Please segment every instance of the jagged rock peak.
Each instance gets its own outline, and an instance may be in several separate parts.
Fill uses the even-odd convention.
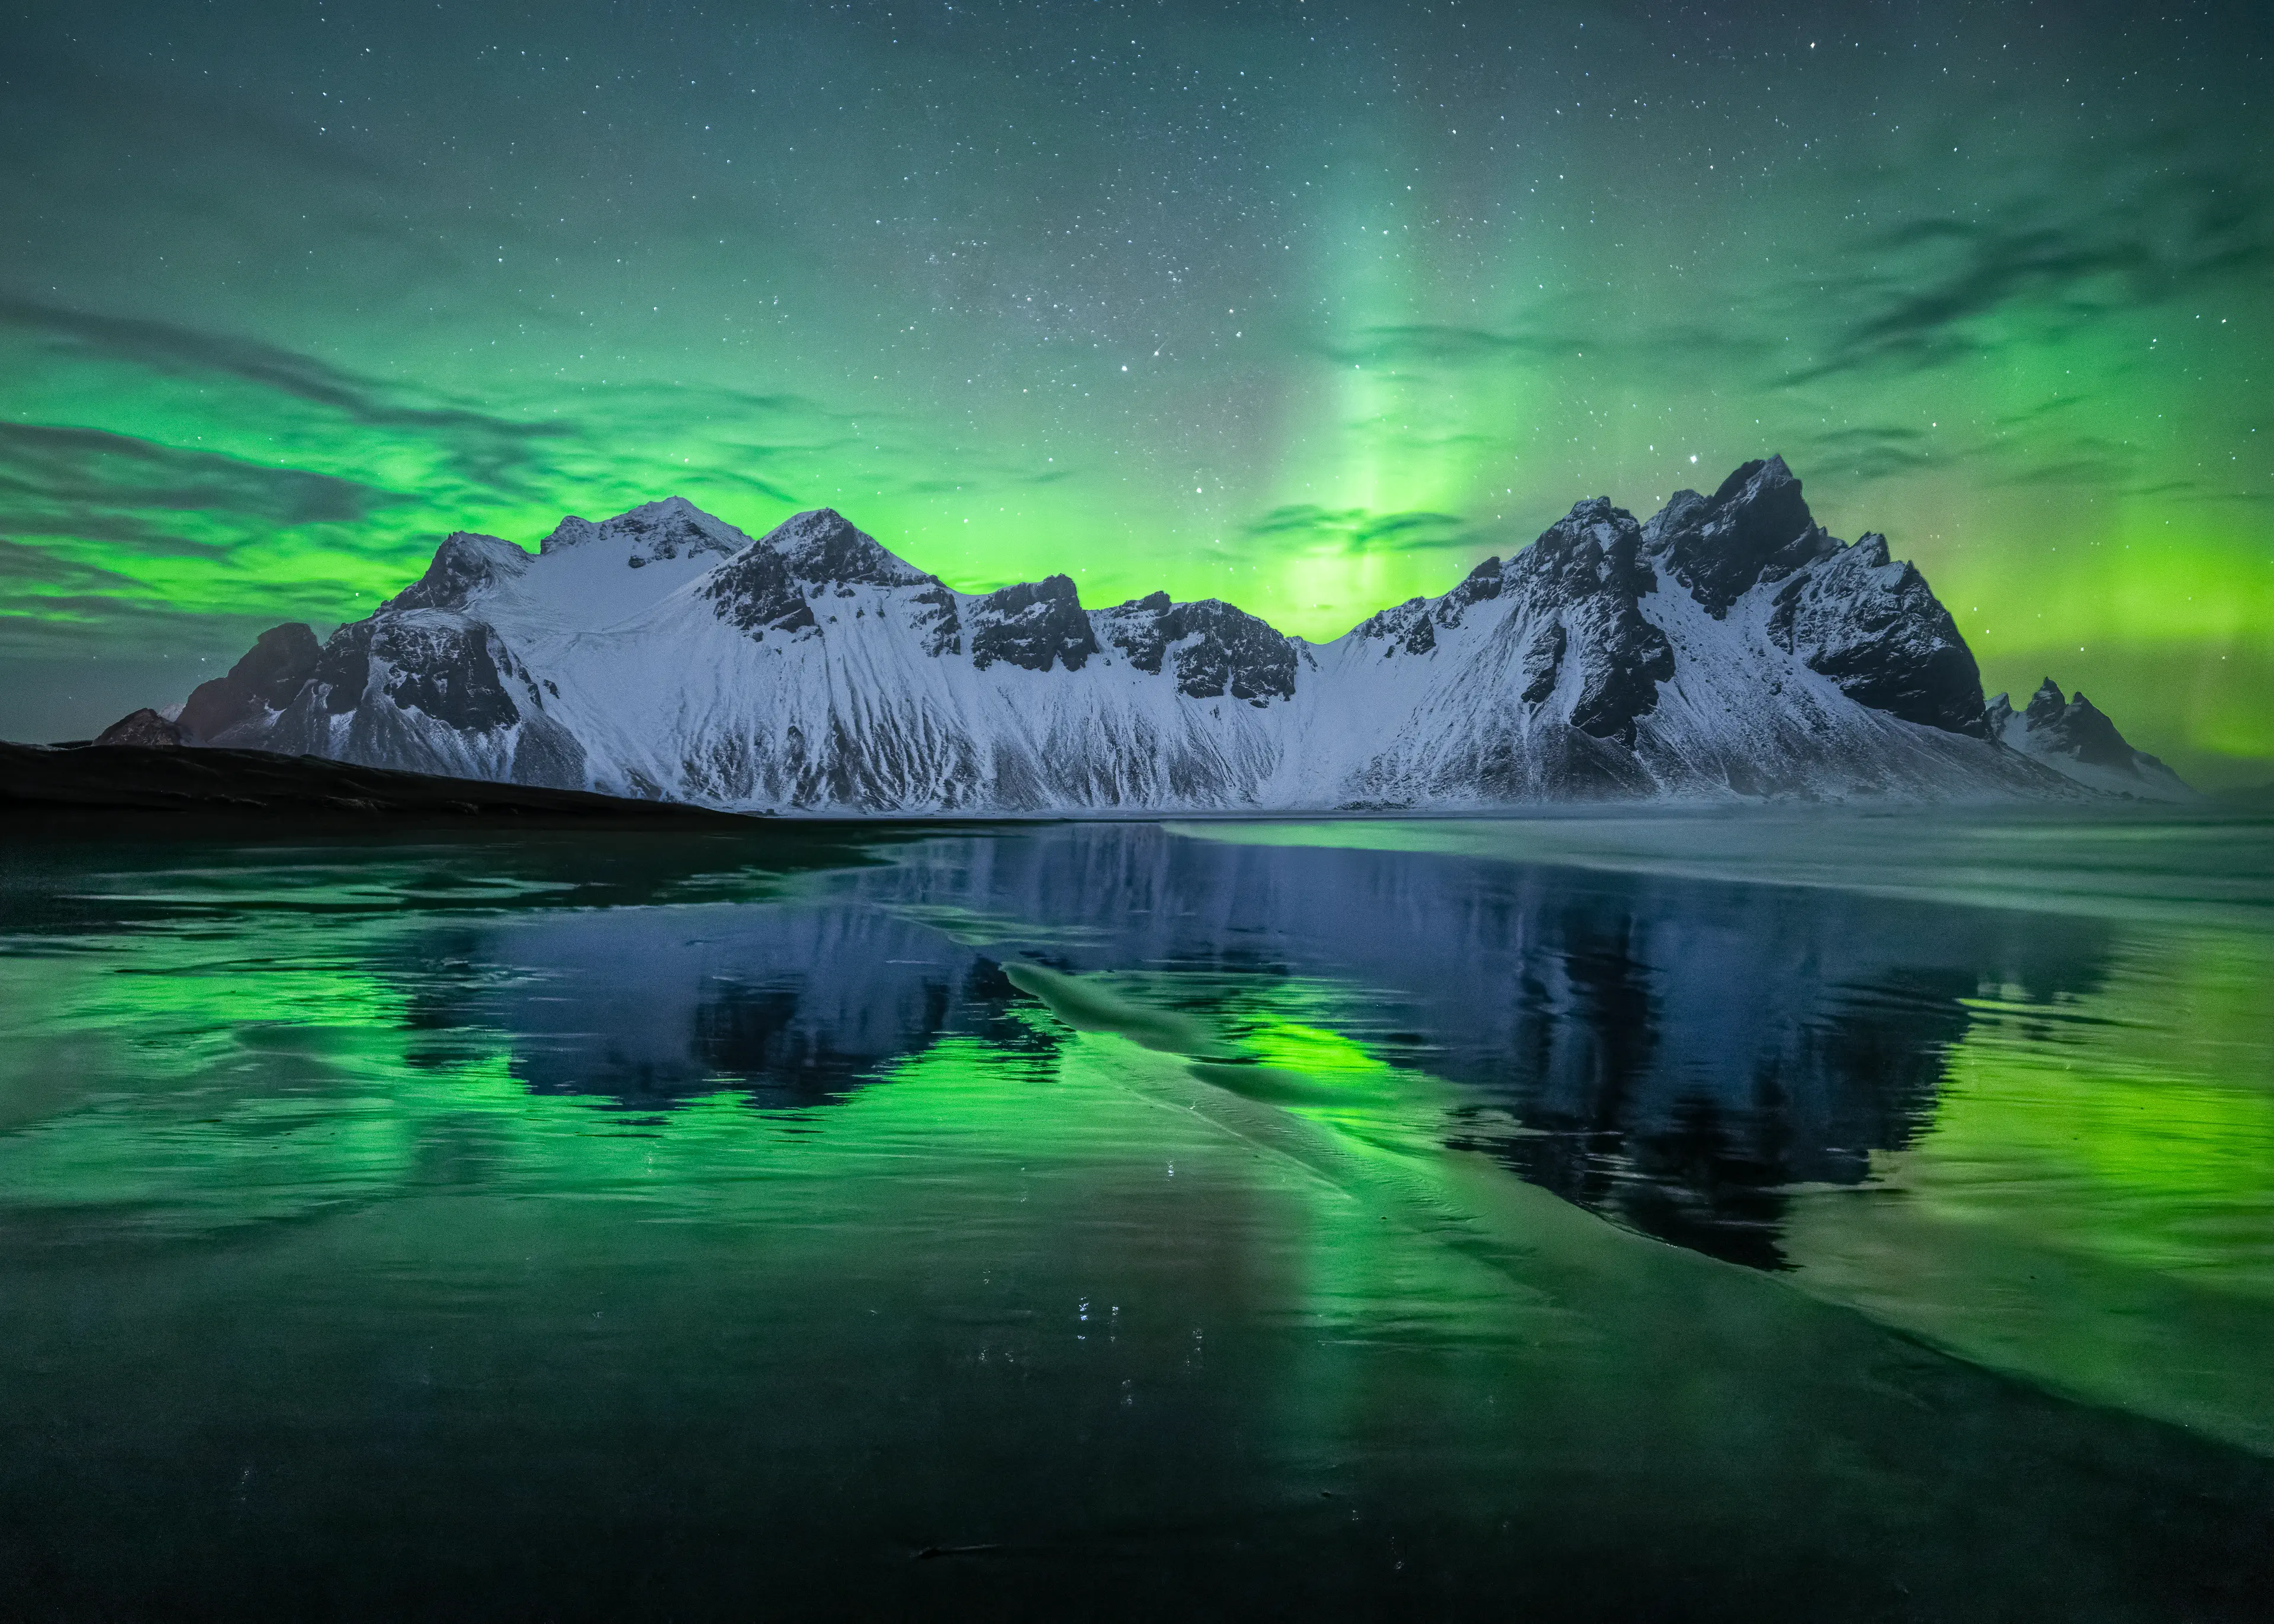
[[[866,584],[892,586],[938,584],[935,577],[901,560],[832,508],[802,511],[764,537],[763,544],[780,553],[792,575],[803,581],[843,585]]]
[[[1826,550],[1785,581],[1773,595],[1766,629],[1771,641],[1834,680],[1856,702],[1906,720],[1975,737],[1989,737],[1978,667],[1952,618],[1913,564],[1891,559],[1884,536],[1869,532],[1850,546],[1825,537]]]
[[[1106,641],[1122,650],[1134,669],[1158,675],[1166,659],[1173,659],[1178,692],[1190,698],[1217,698],[1226,694],[1261,709],[1273,698],[1292,699],[1298,673],[1293,643],[1259,618],[1216,598],[1178,605],[1161,590],[1099,613]]]
[[[1520,553],[1502,573],[1503,587],[1531,609],[1539,628],[1525,651],[1524,703],[1546,707],[1560,689],[1565,693],[1570,725],[1588,735],[1632,747],[1638,720],[1656,709],[1659,684],[1675,676],[1675,659],[1665,635],[1641,610],[1640,599],[1655,589],[1656,576],[1642,557],[1644,532],[1633,515],[1603,497],[1581,501]]]
[[[1802,494],[1802,485],[1778,455],[1741,464],[1709,499],[1693,491],[1678,491],[1644,530],[1644,550],[1663,565],[1718,620],[1753,585],[1781,579],[1839,546],[1813,520]]]
[[[532,558],[523,548],[497,537],[458,530],[445,538],[421,579],[381,605],[385,609],[463,608],[472,590],[526,571]]]
[[[983,671],[998,660],[1034,671],[1049,671],[1055,661],[1069,671],[1078,671],[1100,650],[1090,620],[1081,606],[1074,583],[1061,573],[1042,580],[1004,588],[982,598],[973,608],[971,649],[975,665]]]
[[[2079,691],[2066,699],[2053,679],[2046,677],[2023,710],[2016,713],[2007,694],[1997,695],[1986,706],[1985,719],[1990,736],[2097,787],[2163,800],[2189,800],[2195,792],[2157,757],[2133,748],[2111,720]]]
[[[674,496],[644,504],[599,524],[569,515],[540,544],[540,553],[546,556],[572,547],[624,546],[627,564],[636,569],[654,561],[710,553],[730,556],[750,544],[750,538],[681,497]]]
[[[2054,680],[2047,675],[2032,696],[2024,712],[2031,722],[2041,725],[2059,718],[2070,703]],[[2081,689],[2076,697],[2080,703],[2085,703]],[[2002,694],[1998,696],[1999,703],[2005,703],[2007,697]]]
[[[279,625],[261,633],[252,649],[223,676],[210,680],[192,691],[176,722],[181,732],[200,741],[210,741],[233,726],[282,709],[316,667],[321,650],[309,625],[296,622]]]
[[[2127,769],[2140,754],[2125,741],[2112,720],[2091,703],[2081,689],[2067,699],[2051,676],[2044,679],[2022,714],[2025,726],[2089,764]],[[1995,703],[2003,709],[1999,720],[2010,717],[2012,709],[2002,693]]]
[[[136,710],[105,729],[92,742],[97,747],[182,748],[189,742],[180,727],[158,710],[147,707]]]

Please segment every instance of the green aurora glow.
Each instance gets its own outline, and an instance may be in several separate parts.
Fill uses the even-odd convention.
[[[1998,687],[2082,686],[2139,742],[2208,783],[2263,779],[2274,763],[2274,316],[2266,17],[2243,6],[2154,20],[2117,8],[1946,5],[1807,11],[1313,6],[851,5],[826,11],[658,7],[636,27],[606,8],[343,4],[23,7],[1,22],[0,536],[0,733],[80,735],[133,704],[173,697],[277,619],[352,619],[409,580],[452,528],[535,540],[568,510],[596,517],[676,492],[756,533],[799,508],[834,505],[909,560],[971,590],[1065,569],[1094,606],[1152,590],[1228,598],[1314,638],[1521,545],[1577,498],[1604,492],[1640,513],[1766,450],[1783,452],[1836,534],[1879,529],[1928,572]]]

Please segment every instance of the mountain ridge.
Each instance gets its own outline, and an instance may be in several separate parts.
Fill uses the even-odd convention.
[[[1162,592],[1089,610],[1065,574],[977,594],[956,591],[825,508],[799,514],[757,539],[674,496],[600,523],[566,517],[532,553],[496,537],[452,533],[416,582],[320,644],[305,625],[273,628],[228,675],[200,686],[172,716],[138,711],[104,738],[269,749],[405,770],[742,808],[849,813],[1464,809],[1594,799],[1924,799],[2192,794],[2162,763],[2132,750],[2098,711],[2020,725],[1984,703],[1973,655],[1921,575],[1873,533],[1843,543],[1816,523],[1788,467],[1774,456],[1743,464],[1710,495],[1684,490],[1645,523],[1602,497],[1583,500],[1515,555],[1486,559],[1448,591],[1384,608],[1326,644],[1289,635],[1223,599],[1176,602]]]

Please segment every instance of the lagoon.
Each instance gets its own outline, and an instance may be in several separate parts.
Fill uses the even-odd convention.
[[[769,825],[741,830],[150,838],[144,824],[11,836],[0,861],[0,1585],[10,1614],[575,1617],[966,1612],[1088,1616],[1271,1612],[1777,1619],[2262,1617],[2274,1553],[2274,822],[2249,813],[1906,808],[1281,823]]]

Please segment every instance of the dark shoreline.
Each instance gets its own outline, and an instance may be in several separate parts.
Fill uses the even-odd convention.
[[[214,826],[289,819],[297,826],[364,827],[411,823],[529,827],[749,830],[770,826],[775,820],[672,802],[634,800],[590,793],[412,773],[253,750],[127,746],[56,748],[0,742],[0,819],[18,828],[28,823],[63,833],[93,817],[105,823],[131,821],[139,831],[212,832]]]

